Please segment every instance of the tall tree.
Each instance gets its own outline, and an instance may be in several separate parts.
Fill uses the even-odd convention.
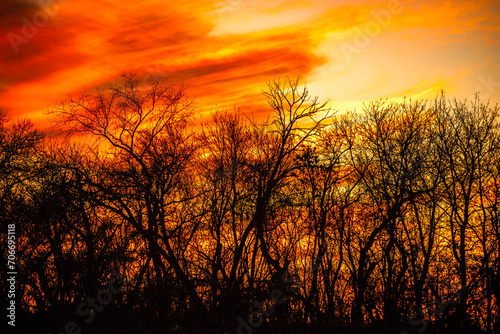
[[[193,110],[191,102],[185,95],[185,88],[169,85],[162,79],[155,80],[150,87],[140,89],[139,80],[132,76],[124,76],[122,84],[91,94],[85,93],[77,97],[71,97],[61,103],[53,112],[60,120],[58,125],[72,133],[89,135],[102,145],[94,154],[100,165],[98,174],[83,173],[82,177],[97,191],[96,203],[130,224],[143,239],[154,268],[156,284],[161,291],[165,292],[167,283],[172,277],[170,269],[185,292],[188,303],[186,307],[203,311],[205,307],[197,291],[187,265],[183,258],[184,250],[197,228],[197,224],[181,219],[178,214],[181,204],[193,198],[186,171],[196,148],[189,139],[186,129]],[[169,305],[160,305],[162,313],[167,311]]]

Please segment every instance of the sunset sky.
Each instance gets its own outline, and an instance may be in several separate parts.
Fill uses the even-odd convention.
[[[1,0],[0,8],[0,107],[15,115],[30,118],[41,129],[49,126],[49,116],[43,113],[66,95],[114,83],[122,73],[137,72],[146,88],[153,75],[189,85],[188,95],[194,98],[201,114],[217,108],[232,109],[234,104],[246,112],[266,113],[265,102],[260,92],[268,81],[277,76],[302,76],[312,94],[330,102],[331,106],[342,111],[360,107],[361,102],[381,98],[434,98],[442,87],[449,97],[465,98],[480,90],[482,97],[496,103],[500,102],[500,4],[498,0],[482,1],[432,1],[300,0],[226,0],[216,1],[194,0],[133,0]]]

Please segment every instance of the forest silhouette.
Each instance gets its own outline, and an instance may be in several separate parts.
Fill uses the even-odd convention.
[[[315,96],[296,79],[274,79],[264,86],[263,97],[269,104],[269,117],[263,120],[236,111],[214,110],[211,121],[201,125],[196,120],[197,111],[185,87],[159,79],[143,88],[135,75],[125,75],[117,85],[68,97],[49,110],[60,135],[48,138],[28,120],[11,121],[6,111],[0,111],[0,218],[3,234],[9,224],[16,224],[17,258],[18,331],[29,333],[68,333],[68,329],[85,333],[475,333],[500,333],[500,150],[499,107],[490,105],[477,95],[471,100],[450,100],[442,93],[432,100],[368,101],[362,111],[338,112]],[[4,234],[0,246],[3,255],[8,253]],[[5,282],[8,271],[4,268],[1,279]],[[2,285],[2,296],[7,295],[7,286]]]

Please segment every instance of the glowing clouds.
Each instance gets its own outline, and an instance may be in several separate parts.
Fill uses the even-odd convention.
[[[479,86],[495,101],[500,101],[500,88],[494,85],[500,80],[498,26],[500,9],[492,1],[448,3],[425,1],[379,0],[375,1],[321,0],[298,1],[230,0],[215,1],[201,0],[186,2],[153,0],[117,3],[113,0],[34,1],[29,3],[13,0],[5,0],[0,5],[0,11],[3,15],[0,27],[0,106],[14,114],[33,118],[41,128],[49,124],[42,111],[68,94],[113,83],[124,73],[137,72],[147,84],[153,76],[161,76],[172,82],[184,82],[189,85],[188,95],[197,99],[200,113],[219,108],[244,107],[245,111],[264,110],[261,92],[267,81],[277,76],[303,76],[314,95],[333,100],[340,107],[358,106],[361,101],[405,94],[416,97],[429,97],[442,86],[457,97],[469,96]]]

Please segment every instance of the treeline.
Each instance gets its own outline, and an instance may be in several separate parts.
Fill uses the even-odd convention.
[[[159,80],[143,90],[134,76],[128,76],[117,86],[68,98],[50,110],[65,137],[46,138],[27,121],[10,122],[5,112],[0,113],[0,195],[2,234],[15,222],[18,248],[18,326],[34,333],[64,332],[69,321],[90,332],[144,333],[144,329],[178,332],[184,327],[213,328],[214,332],[249,333],[300,324],[325,328],[373,326],[388,332],[500,332],[500,148],[499,109],[476,98],[471,101],[448,100],[442,95],[432,101],[370,102],[359,112],[336,113],[296,81],[276,79],[262,92],[270,107],[270,117],[262,122],[236,111],[214,111],[212,122],[202,126],[196,123],[196,110],[185,89]],[[103,293],[114,280],[113,270],[128,277],[128,284],[112,295]],[[7,242],[2,237],[1,252],[6,255]]]

